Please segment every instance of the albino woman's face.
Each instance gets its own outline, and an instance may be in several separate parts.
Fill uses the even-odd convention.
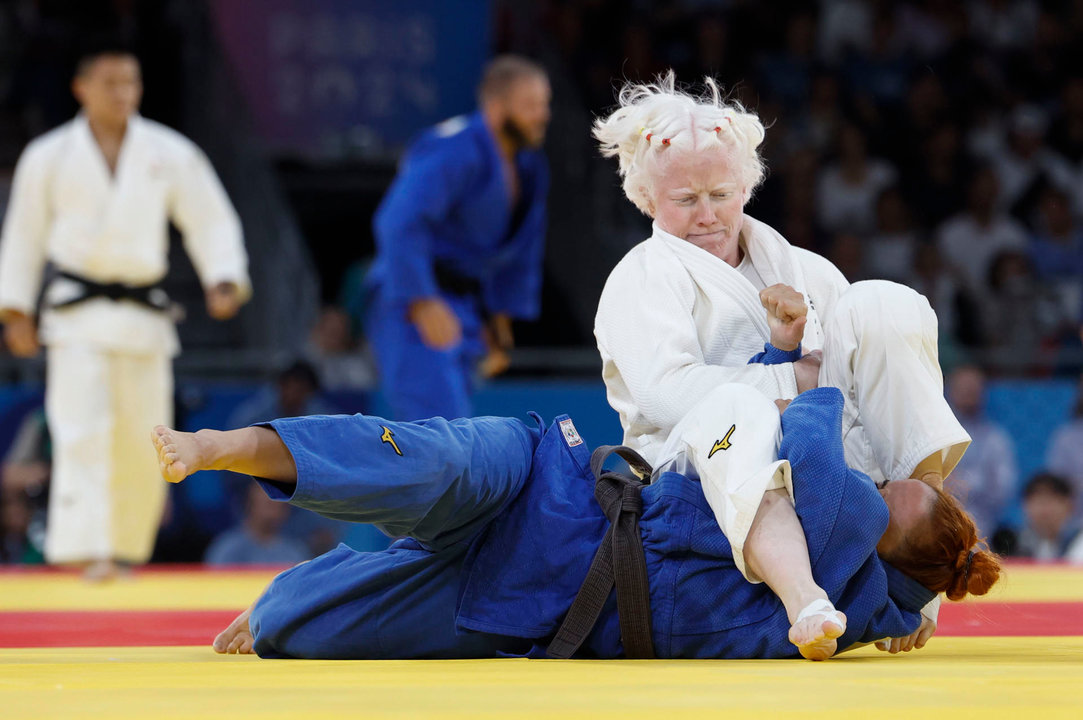
[[[708,152],[683,152],[663,159],[653,174],[651,193],[651,215],[662,230],[705,249],[735,266],[739,263],[738,236],[742,227],[745,192],[731,154],[721,149]]]

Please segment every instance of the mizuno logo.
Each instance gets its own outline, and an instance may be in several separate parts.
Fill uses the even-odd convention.
[[[381,441],[384,443],[389,443],[397,455],[403,456],[403,454],[397,445],[394,439],[394,435],[390,429],[385,426],[381,426],[384,431],[381,437]]]
[[[709,460],[718,450],[726,450],[730,448],[732,443],[731,443],[730,439],[735,430],[736,425],[732,425],[723,438],[715,442],[708,455]]]

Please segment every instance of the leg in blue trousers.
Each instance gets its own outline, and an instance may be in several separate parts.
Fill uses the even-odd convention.
[[[520,650],[521,641],[494,635],[456,632],[455,617],[463,561],[472,542],[519,492],[531,469],[532,456],[541,432],[516,419],[486,418],[398,423],[360,415],[307,417],[274,421],[268,426],[226,432],[206,431],[190,434],[158,427],[155,438],[165,477],[177,480],[200,469],[226,468],[255,475],[270,496],[339,519],[373,523],[392,536],[409,536],[382,552],[360,553],[343,546],[279,575],[252,609],[245,632],[250,628],[256,652],[267,657],[348,658],[419,657],[479,657]]]

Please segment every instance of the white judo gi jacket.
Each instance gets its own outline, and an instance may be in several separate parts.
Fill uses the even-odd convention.
[[[61,270],[102,284],[152,285],[167,274],[169,219],[182,231],[185,247],[205,288],[227,281],[237,285],[243,301],[251,292],[239,219],[206,157],[192,142],[170,129],[134,114],[130,119],[112,174],[84,116],[80,116],[32,141],[17,164],[0,246],[0,307],[33,315],[47,261]],[[168,314],[129,300],[94,298],[62,309],[50,306],[81,295],[81,284],[59,277],[45,290],[40,333],[47,350],[46,408],[54,451],[51,497],[45,552],[49,562],[76,562],[104,559],[143,562],[150,556],[165,499],[165,489],[148,436],[152,425],[172,422],[172,357],[180,350],[174,323]]]
[[[239,219],[206,157],[192,142],[169,128],[136,115],[130,119],[113,176],[84,116],[80,116],[32,141],[18,161],[0,247],[0,306],[33,314],[46,263],[98,282],[146,285],[160,281],[167,273],[169,219],[181,230],[185,247],[205,288],[221,282],[236,283],[244,300],[251,292]],[[133,303],[97,298],[60,311],[49,311],[48,306],[77,295],[78,287],[60,279],[47,288],[41,330],[45,345],[73,340],[115,350],[175,355],[179,348],[174,324],[166,314]]]
[[[601,296],[595,327],[609,402],[619,414],[625,432],[623,441],[654,465],[671,430],[708,392],[727,382],[753,386],[769,398],[791,398],[798,394],[792,364],[772,365],[746,364],[769,340],[770,332],[757,288],[735,268],[696,245],[666,233],[655,224],[652,237],[632,249],[611,272]],[[740,235],[755,270],[768,286],[781,282],[801,291],[810,310],[803,343],[805,352],[823,348],[823,328],[837,299],[849,286],[845,278],[829,261],[813,253],[790,245],[771,227],[746,215]]]

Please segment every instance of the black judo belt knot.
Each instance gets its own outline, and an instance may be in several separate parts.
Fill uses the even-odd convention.
[[[547,649],[548,656],[554,658],[571,658],[592,631],[612,590],[616,586],[618,618],[626,657],[634,659],[654,658],[651,628],[649,589],[644,552],[638,522],[642,512],[641,490],[647,483],[637,477],[601,470],[605,462],[612,453],[621,456],[642,477],[650,478],[652,468],[635,451],[623,446],[603,446],[595,449],[591,459],[591,469],[596,478],[594,495],[610,524],[583,583],[564,620]]]
[[[53,304],[52,309],[60,309],[74,306],[96,298],[105,298],[112,301],[129,300],[154,310],[165,312],[173,312],[172,304],[161,282],[145,285],[129,285],[117,282],[101,283],[67,271],[58,271],[56,277],[75,282],[79,287],[79,294],[67,300]]]

